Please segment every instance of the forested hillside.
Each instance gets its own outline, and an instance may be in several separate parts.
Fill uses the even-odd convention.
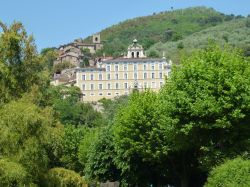
[[[191,54],[194,50],[206,47],[211,40],[221,44],[227,44],[241,48],[246,56],[250,56],[250,18],[243,18],[241,19],[235,19],[231,21],[213,27],[197,32],[178,41],[171,41],[164,43],[160,42],[150,47],[149,52],[154,54],[161,55],[163,51],[168,59],[169,58],[176,62],[179,61],[182,54]]]
[[[99,51],[99,55],[104,52],[108,55],[113,55],[117,56],[124,52],[131,41],[135,38],[142,44],[145,49],[147,49],[155,43],[160,41],[164,43],[170,41],[177,41],[186,37],[196,32],[200,31],[209,27],[214,26],[233,19],[237,18],[241,18],[241,16],[228,15],[218,12],[211,8],[201,7],[194,7],[185,9],[173,10],[159,13],[148,16],[140,17],[133,19],[128,20],[112,26],[101,31],[101,35],[102,39],[105,43],[105,46],[103,50]],[[91,37],[88,37],[85,41],[90,41]]]

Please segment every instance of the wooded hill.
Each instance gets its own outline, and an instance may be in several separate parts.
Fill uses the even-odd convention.
[[[178,41],[187,37],[195,33],[200,31],[214,26],[219,25],[234,19],[238,19],[243,18],[242,16],[226,15],[215,10],[211,8],[203,7],[194,7],[192,8],[174,10],[162,12],[148,16],[139,17],[122,22],[118,24],[105,29],[100,32],[102,40],[105,44],[104,50],[99,51],[98,55],[102,55],[102,54],[118,56],[125,52],[126,52],[127,47],[135,37],[142,44],[145,49],[149,49],[152,45],[158,42],[162,42],[162,43]],[[91,41],[91,37],[85,39],[86,43]]]
[[[166,57],[171,59],[176,62],[178,62],[183,54],[190,55],[193,51],[197,49],[204,48],[208,45],[209,42],[214,41],[220,44],[228,44],[236,47],[242,49],[245,56],[250,56],[250,37],[249,39],[250,31],[250,18],[244,18],[240,19],[235,19],[231,21],[223,23],[219,25],[205,29],[199,32],[197,32],[182,39],[177,41],[170,41],[165,43],[159,42],[150,47],[147,54],[154,54],[160,56],[164,52]]]

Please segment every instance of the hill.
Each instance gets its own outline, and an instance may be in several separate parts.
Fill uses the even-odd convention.
[[[162,12],[160,13],[128,20],[112,26],[101,31],[102,40],[105,42],[105,46],[102,51],[98,51],[101,55],[104,51],[108,55],[113,55],[117,56],[124,52],[131,41],[135,38],[142,44],[145,49],[147,49],[154,44],[160,41],[164,43],[164,42],[169,41],[177,41],[196,32],[200,31],[209,27],[217,25],[235,18],[235,15],[226,15],[216,11],[212,8],[200,7],[194,7],[192,8],[182,9]],[[90,37],[85,39],[86,42],[90,42]]]
[[[174,61],[178,61],[181,54],[189,54],[196,49],[203,48],[208,44],[209,40],[213,40],[218,43],[223,44],[227,43],[230,45],[238,47],[242,49],[246,56],[250,56],[250,37],[249,39],[250,31],[250,18],[242,18],[240,19],[236,19],[222,24],[217,26],[208,28],[201,31],[193,34],[185,38],[178,41],[170,41],[165,43],[159,42],[148,49],[148,53],[154,53],[152,54],[162,55],[162,52],[164,52],[166,57],[173,59]]]

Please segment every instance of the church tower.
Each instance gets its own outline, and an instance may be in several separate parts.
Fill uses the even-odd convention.
[[[128,47],[127,59],[128,58],[145,58],[146,56],[144,54],[143,47],[140,45],[138,43],[136,39],[134,39],[133,42],[133,44]]]
[[[100,44],[101,43],[101,39],[100,34],[94,34],[93,37],[93,44]]]

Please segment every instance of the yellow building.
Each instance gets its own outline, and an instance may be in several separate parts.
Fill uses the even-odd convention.
[[[158,91],[162,86],[164,84],[165,78],[169,76],[171,71],[171,61],[167,62],[165,58],[158,59],[148,58],[144,55],[142,46],[138,45],[136,40],[134,40],[132,45],[128,46],[128,52],[127,57],[110,60],[103,60],[97,63],[96,67],[88,68],[78,68],[76,72],[76,85],[81,89],[83,97],[83,101],[97,101],[103,98],[111,99],[117,96],[126,95],[130,94],[134,89],[143,90],[149,88],[154,91]]]

